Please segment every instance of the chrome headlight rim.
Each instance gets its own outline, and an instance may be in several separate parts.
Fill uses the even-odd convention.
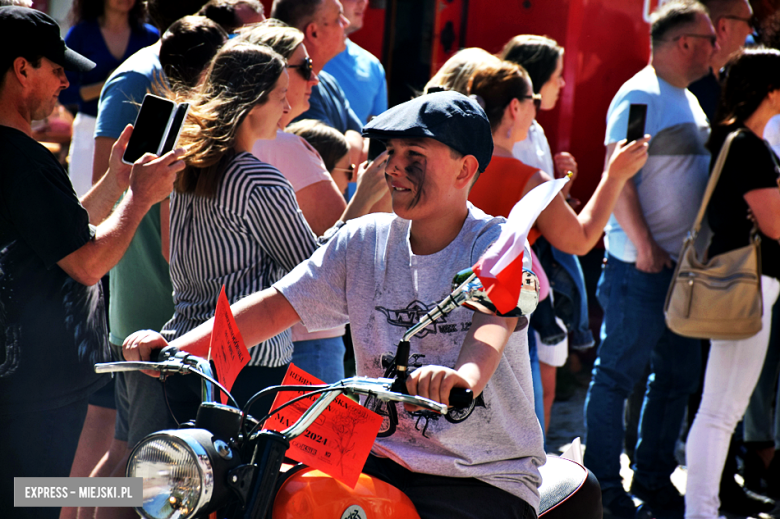
[[[179,515],[180,519],[187,519],[192,517],[206,506],[211,500],[214,493],[214,472],[209,453],[204,446],[204,440],[206,441],[205,445],[211,445],[212,433],[203,429],[184,429],[180,430],[165,430],[153,433],[145,437],[134,447],[129,456],[126,471],[126,477],[137,477],[130,473],[132,462],[138,451],[150,442],[161,439],[178,444],[188,451],[192,461],[194,461],[199,473],[201,490],[197,503],[187,514]],[[136,507],[135,510],[147,519],[156,519],[149,515],[143,507]]]

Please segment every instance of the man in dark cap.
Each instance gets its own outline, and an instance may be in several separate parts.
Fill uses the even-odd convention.
[[[504,218],[490,217],[467,202],[470,186],[489,163],[493,148],[489,122],[477,102],[455,92],[439,92],[404,103],[375,118],[364,129],[364,136],[386,140],[389,156],[385,172],[395,214],[372,214],[347,222],[328,242],[271,288],[248,297],[232,306],[236,321],[247,344],[257,344],[300,321],[311,331],[351,323],[358,375],[380,377],[384,375],[383,359],[392,359],[403,332],[449,293],[454,273],[472,266],[500,233]],[[489,316],[459,308],[412,339],[412,352],[423,365],[409,375],[408,391],[446,404],[452,387],[472,388],[480,402],[461,424],[442,419],[429,421],[424,432],[416,417],[400,411],[398,428],[392,436],[377,439],[364,471],[393,483],[407,493],[422,517],[534,517],[539,505],[538,485],[542,482],[537,467],[545,463],[541,431],[534,414],[526,329],[514,334],[518,319]],[[150,349],[166,345],[160,334],[147,331],[131,335],[124,343],[127,360],[147,359]],[[212,320],[171,343],[203,357],[208,350]]]
[[[98,281],[122,256],[146,210],[169,194],[177,171],[183,168],[180,149],[158,159],[147,155],[131,168],[121,163],[121,156],[133,130],[129,125],[113,149],[109,170],[104,179],[79,201],[65,171],[54,156],[31,138],[31,121],[49,116],[61,91],[69,85],[64,70],[86,71],[95,64],[65,46],[55,21],[39,11],[23,7],[0,7],[0,154],[3,164],[0,170],[0,424],[0,517],[58,517],[59,508],[13,508],[13,477],[68,476],[86,411],[88,395],[106,382],[94,374],[93,363],[101,361],[108,347],[102,296]],[[124,190],[129,193],[114,210],[114,205]]]

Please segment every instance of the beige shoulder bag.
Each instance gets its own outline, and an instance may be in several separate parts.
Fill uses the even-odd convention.
[[[756,224],[751,232],[750,245],[710,258],[706,258],[706,252],[700,255],[695,245],[708,204],[717,183],[733,140],[740,130],[730,133],[722,147],[711,175],[693,227],[684,241],[672,282],[667,295],[664,308],[666,324],[673,332],[686,337],[706,339],[737,340],[751,337],[761,330],[762,306],[761,283],[760,240]]]

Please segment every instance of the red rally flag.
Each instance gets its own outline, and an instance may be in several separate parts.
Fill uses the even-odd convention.
[[[209,359],[214,361],[218,381],[229,391],[230,391],[240,371],[250,361],[250,356],[233,316],[223,284],[218,300],[215,312],[214,323],[209,350]],[[227,396],[220,390],[220,399],[223,404],[227,404]]]
[[[498,239],[488,249],[472,268],[484,286],[490,299],[502,314],[508,313],[517,306],[521,290],[524,248],[529,233],[539,215],[555,197],[570,178],[565,177],[543,183],[528,192],[512,209]]]

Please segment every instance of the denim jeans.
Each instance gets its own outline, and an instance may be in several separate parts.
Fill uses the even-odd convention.
[[[332,383],[344,378],[344,363],[345,347],[342,337],[327,338],[299,341],[295,341],[292,362],[301,369],[327,383]]]
[[[624,436],[623,418],[625,401],[649,362],[651,370],[640,419],[638,439],[634,459],[634,478],[651,490],[669,484],[669,477],[677,465],[674,452],[689,394],[696,390],[700,369],[700,354],[699,341],[674,334],[665,325],[663,307],[673,270],[666,268],[659,273],[651,274],[638,271],[634,265],[607,255],[607,261],[598,284],[597,297],[604,311],[599,350],[585,404],[587,439],[584,463],[598,479],[603,490],[621,485],[620,460]]]
[[[535,413],[541,427],[546,448],[546,437],[544,413],[543,390],[538,354],[536,338],[533,328],[529,325],[527,331],[528,335],[529,353],[531,368],[531,373],[533,386],[534,406]]]

